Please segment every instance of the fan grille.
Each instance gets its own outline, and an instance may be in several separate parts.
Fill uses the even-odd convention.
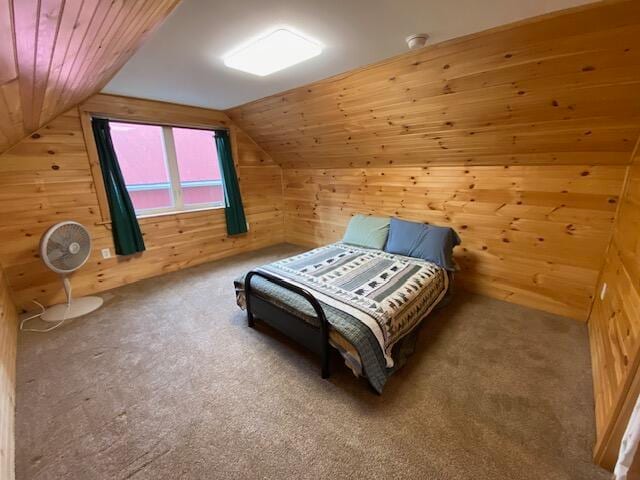
[[[48,235],[43,250],[43,260],[54,270],[58,272],[72,272],[84,264],[89,256],[91,245],[90,235],[82,225],[74,222],[69,222],[54,226]]]

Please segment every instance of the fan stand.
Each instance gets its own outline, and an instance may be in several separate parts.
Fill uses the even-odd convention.
[[[70,282],[67,276],[62,276],[63,283],[68,303],[55,305],[46,309],[40,318],[44,321],[49,322],[60,322],[82,316],[92,312],[99,308],[103,303],[102,297],[92,296],[82,297],[72,300],[71,292],[72,290]]]

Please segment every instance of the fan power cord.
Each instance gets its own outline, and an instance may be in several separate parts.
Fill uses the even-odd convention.
[[[26,322],[39,317],[47,310],[42,304],[35,300],[31,300],[31,302],[37,305],[42,310],[38,313],[30,316],[21,320],[20,325],[20,331],[28,332],[32,332],[43,333],[49,332],[57,328],[63,324],[67,320],[64,318],[59,322],[52,326],[46,329],[42,329],[24,328]]]

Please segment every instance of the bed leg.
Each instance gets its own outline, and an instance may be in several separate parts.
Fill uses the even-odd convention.
[[[255,323],[254,319],[254,315],[251,312],[247,311],[247,321],[248,325],[250,328],[254,328]]]
[[[330,374],[329,362],[327,361],[323,361],[323,363],[321,371],[321,376],[324,380],[325,379],[329,378]]]
[[[321,355],[321,377],[326,380],[330,375],[330,354],[329,331],[329,325],[323,310],[318,303],[318,308],[316,309],[320,322],[320,337],[321,347],[320,351]]]
[[[329,378],[330,374],[330,360],[329,349],[328,345],[323,345],[321,357],[321,378],[325,379]]]

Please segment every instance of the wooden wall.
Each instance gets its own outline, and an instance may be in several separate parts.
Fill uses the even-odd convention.
[[[167,17],[179,0],[118,0],[110,1],[88,0],[0,0],[0,153],[30,133],[101,89],[132,55],[146,37]]]
[[[15,473],[14,463],[15,457],[14,419],[15,415],[15,378],[17,334],[17,315],[15,307],[11,299],[9,289],[2,269],[0,266],[0,479],[13,480]]]
[[[621,166],[567,166],[493,166],[405,167],[334,169],[286,169],[284,173],[285,199],[285,222],[288,240],[302,244],[323,244],[341,239],[351,215],[360,212],[393,216],[455,227],[462,239],[462,246],[456,249],[456,259],[462,270],[458,278],[466,289],[586,321],[602,257],[608,241],[625,168]]]
[[[597,460],[612,468],[621,440],[633,406],[640,390],[640,376],[637,371],[640,364],[640,152],[637,152],[629,172],[612,239],[605,260],[603,272],[599,282],[597,292],[601,292],[605,282],[607,286],[603,299],[597,294],[589,321],[589,329],[591,346],[598,439],[594,452]]]
[[[498,165],[627,164],[640,129],[640,11],[640,1],[628,1],[600,2],[431,46],[404,54],[370,66],[231,109],[228,114],[278,162],[289,168],[333,168],[402,165]]]
[[[80,294],[105,290],[145,278],[283,241],[282,189],[281,168],[243,132],[230,123],[232,138],[236,144],[239,181],[250,230],[248,234],[235,237],[227,237],[223,208],[219,209],[146,218],[140,221],[147,249],[142,255],[102,260],[100,248],[110,247],[113,255],[114,249],[110,230],[101,221],[100,211],[80,121],[78,109],[74,108],[54,120],[0,156],[0,260],[4,265],[17,305],[30,308],[29,300],[36,299],[47,304],[61,300],[63,295],[58,278],[44,267],[38,255],[38,246],[41,235],[49,226],[61,220],[73,219],[90,227],[95,246],[89,261],[72,279],[75,293]],[[114,103],[126,110],[132,119],[142,112],[157,116],[159,122],[169,118],[180,124],[204,124],[210,117],[213,127],[229,120],[222,112],[114,96],[98,95],[85,104]]]
[[[350,215],[359,212],[393,215],[456,227],[464,241],[456,256],[462,268],[460,280],[468,289],[586,321],[614,217],[625,170],[640,129],[640,1],[618,1],[593,4],[427,47],[370,66],[231,109],[227,113],[285,169],[285,221],[288,241],[316,245],[340,238]]]

